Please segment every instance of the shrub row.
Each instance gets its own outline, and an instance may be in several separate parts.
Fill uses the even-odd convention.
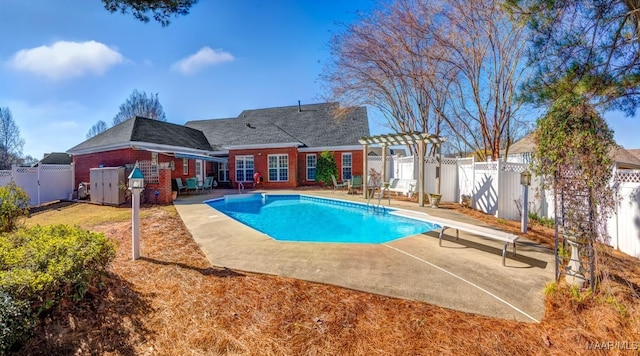
[[[62,298],[70,298],[76,301],[81,299],[90,286],[98,286],[106,269],[115,256],[115,247],[104,235],[65,225],[42,227],[38,226],[27,229],[21,229],[0,235],[0,302],[12,312],[0,314],[0,340],[0,354],[13,343],[22,341],[33,325],[31,321],[43,312],[58,304]]]

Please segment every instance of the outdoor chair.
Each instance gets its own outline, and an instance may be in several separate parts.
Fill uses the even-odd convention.
[[[187,188],[184,184],[183,186],[182,179],[180,178],[176,178],[176,184],[178,189],[178,193],[179,193],[184,190],[186,193],[187,189]]]
[[[355,193],[357,189],[361,189],[363,181],[362,180],[362,176],[360,175],[354,175],[351,180],[348,181],[348,192],[349,194],[353,194]]]
[[[333,175],[331,175],[331,176],[333,183],[333,190],[340,189],[343,191],[345,190],[343,189],[348,187],[348,182],[337,183],[336,177]]]
[[[195,178],[187,178],[186,181],[186,188],[187,192],[192,191],[197,192],[198,190],[197,179]]]
[[[211,191],[213,188],[213,177],[207,177],[204,182],[203,186],[202,187],[203,190]]]

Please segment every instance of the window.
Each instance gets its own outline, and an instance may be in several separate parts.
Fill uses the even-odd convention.
[[[268,159],[269,181],[288,181],[288,154],[283,154],[281,155],[269,155]]]
[[[188,159],[183,159],[183,175],[187,175],[189,174],[189,170]]]
[[[199,181],[202,181],[203,165],[203,161],[201,160],[195,160],[195,169],[196,173],[195,174]]]
[[[316,164],[317,160],[316,154],[308,154],[306,157],[306,180],[309,181],[315,181],[316,168]]]
[[[342,180],[346,180],[351,179],[352,175],[352,153],[342,153]]]
[[[240,181],[245,182],[253,180],[254,168],[254,156],[236,156],[235,160],[236,162],[236,181]]]
[[[228,172],[228,163],[224,163],[220,162],[218,164],[218,177],[219,181],[223,182],[227,182],[229,181]]]
[[[155,165],[159,164],[158,163],[158,153],[156,152],[152,152],[151,155],[151,163]]]

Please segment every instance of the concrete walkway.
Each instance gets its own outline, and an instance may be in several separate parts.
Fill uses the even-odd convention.
[[[409,237],[377,245],[322,243],[306,243],[277,241],[230,218],[202,202],[226,194],[237,194],[237,190],[215,190],[211,195],[182,195],[173,203],[186,226],[209,260],[212,265],[238,270],[276,275],[329,284],[383,295],[420,301],[461,311],[500,318],[531,322],[540,321],[544,315],[543,290],[546,284],[554,279],[554,255],[552,251],[521,238],[518,243],[517,256],[508,252],[506,267],[501,264],[502,243],[460,232],[460,239],[455,241],[455,231],[447,230],[443,247],[439,247],[436,231]],[[449,209],[419,208],[416,203],[391,199],[391,207],[423,212],[432,215],[487,226],[480,222]],[[312,195],[361,202],[366,202],[361,195],[334,194],[326,190],[302,190],[298,191],[268,191],[269,194],[291,193]]]

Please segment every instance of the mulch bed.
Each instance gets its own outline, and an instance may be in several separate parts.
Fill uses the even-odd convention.
[[[236,354],[284,355],[445,354],[451,355],[470,354],[479,355],[579,354],[586,352],[586,343],[592,341],[640,341],[640,298],[640,264],[637,260],[606,247],[599,247],[600,271],[608,276],[601,285],[601,291],[591,296],[559,288],[547,296],[545,317],[540,324],[502,320],[450,310],[420,302],[397,299],[293,279],[211,267],[172,207],[147,207],[148,216],[142,220],[142,259],[131,262],[131,222],[108,223],[90,228],[104,233],[118,244],[117,256],[101,289],[92,288],[82,303],[64,302],[53,312],[45,316],[31,339],[17,354],[185,355]],[[543,244],[553,238],[549,229],[532,228]],[[471,211],[459,210],[495,225],[495,218],[481,216]],[[444,207],[458,210],[456,206]]]

